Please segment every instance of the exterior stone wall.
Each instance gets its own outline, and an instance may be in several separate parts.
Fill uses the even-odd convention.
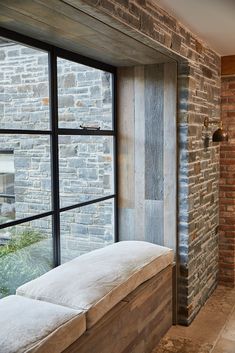
[[[222,121],[224,129],[229,131],[229,142],[221,144],[220,159],[220,233],[219,237],[220,273],[219,275],[220,283],[227,286],[234,287],[235,285],[235,76],[222,76],[221,97],[221,105]]]
[[[48,130],[50,125],[49,114],[48,58],[47,53],[16,44],[0,46],[0,114],[1,128],[16,129]],[[112,138],[108,136],[59,136],[60,174],[60,185],[61,207],[101,197],[113,193],[113,181]],[[59,123],[60,128],[78,128],[82,125],[91,126],[98,126],[104,129],[112,129],[112,108],[111,75],[102,71],[64,60],[59,58],[58,65]],[[15,135],[0,135],[0,150],[12,150],[14,155],[15,179],[14,185],[15,197],[15,218],[18,219],[49,211],[51,210],[51,173],[50,150],[50,135]],[[65,261],[84,252],[112,243],[114,234],[113,223],[113,204],[112,199],[98,204],[87,206],[78,210],[61,213],[61,230],[62,260]],[[51,219],[48,217],[34,222],[35,227],[43,233],[51,237]]]
[[[218,218],[219,145],[214,145],[207,139],[211,134],[211,126],[207,131],[204,127],[203,123],[206,116],[212,121],[218,122],[220,118],[220,57],[197,38],[174,18],[157,6],[156,2],[149,0],[75,0],[73,5],[87,13],[154,48],[177,59],[179,64],[178,130],[179,164],[178,170],[179,184],[179,218],[178,222],[179,238],[179,289],[178,293],[179,305],[179,321],[183,324],[189,324],[193,319],[217,285],[218,277]]]

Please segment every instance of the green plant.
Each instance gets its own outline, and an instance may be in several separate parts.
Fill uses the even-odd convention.
[[[36,243],[46,237],[39,232],[34,230],[28,229],[30,230],[25,230],[18,234],[14,235],[12,235],[10,239],[6,245],[0,247],[0,257],[4,256],[8,254],[16,251],[30,245]]]
[[[24,230],[17,234],[13,234],[7,245],[0,247],[0,298],[15,293],[15,289],[22,284],[35,278],[41,275],[52,268],[52,248],[50,240],[39,232],[31,229],[29,230]]]

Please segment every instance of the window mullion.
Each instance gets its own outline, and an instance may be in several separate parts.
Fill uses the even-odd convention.
[[[113,93],[112,98],[112,115],[113,123],[114,137],[113,142],[114,152],[113,167],[114,171],[113,175],[114,181],[114,192],[116,196],[115,198],[114,209],[114,215],[115,213],[114,220],[115,224],[114,229],[115,234],[114,235],[115,242],[119,242],[118,216],[118,197],[117,199],[118,191],[118,154],[117,127],[117,78],[116,71],[115,71],[112,76],[112,89]]]
[[[60,218],[59,209],[60,205],[59,194],[59,167],[58,144],[58,103],[57,80],[57,63],[56,50],[52,49],[49,56],[50,82],[50,109],[51,129],[52,133],[51,138],[51,152],[52,174],[52,208],[54,212],[52,225],[53,239],[53,243],[54,265],[56,266],[60,265]]]

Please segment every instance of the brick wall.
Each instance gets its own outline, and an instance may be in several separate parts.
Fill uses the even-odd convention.
[[[229,131],[229,142],[221,144],[220,161],[220,221],[219,250],[219,268],[220,270],[219,275],[220,283],[233,287],[235,286],[235,75],[230,77],[222,76],[221,95],[221,115],[224,128]]]
[[[208,142],[208,136],[211,136],[211,127],[206,131],[203,125],[204,118],[208,116],[210,120],[219,121],[220,117],[220,57],[197,38],[174,18],[158,7],[154,1],[142,0],[70,0],[72,4],[83,11],[162,52],[176,58],[179,62],[179,88],[178,131],[179,165],[178,169],[179,183],[179,261],[180,265],[179,288],[179,321],[183,324],[189,324],[205,302],[216,286],[218,275],[218,192],[219,170],[219,146]]]

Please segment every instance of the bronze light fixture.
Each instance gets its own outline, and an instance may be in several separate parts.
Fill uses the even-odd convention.
[[[222,121],[220,124],[220,127],[214,131],[212,138],[212,141],[215,142],[224,142],[228,141],[228,133],[224,130],[222,126]],[[208,117],[207,116],[204,120],[204,125],[207,129],[209,126],[209,124],[215,124],[214,122],[210,122]]]

